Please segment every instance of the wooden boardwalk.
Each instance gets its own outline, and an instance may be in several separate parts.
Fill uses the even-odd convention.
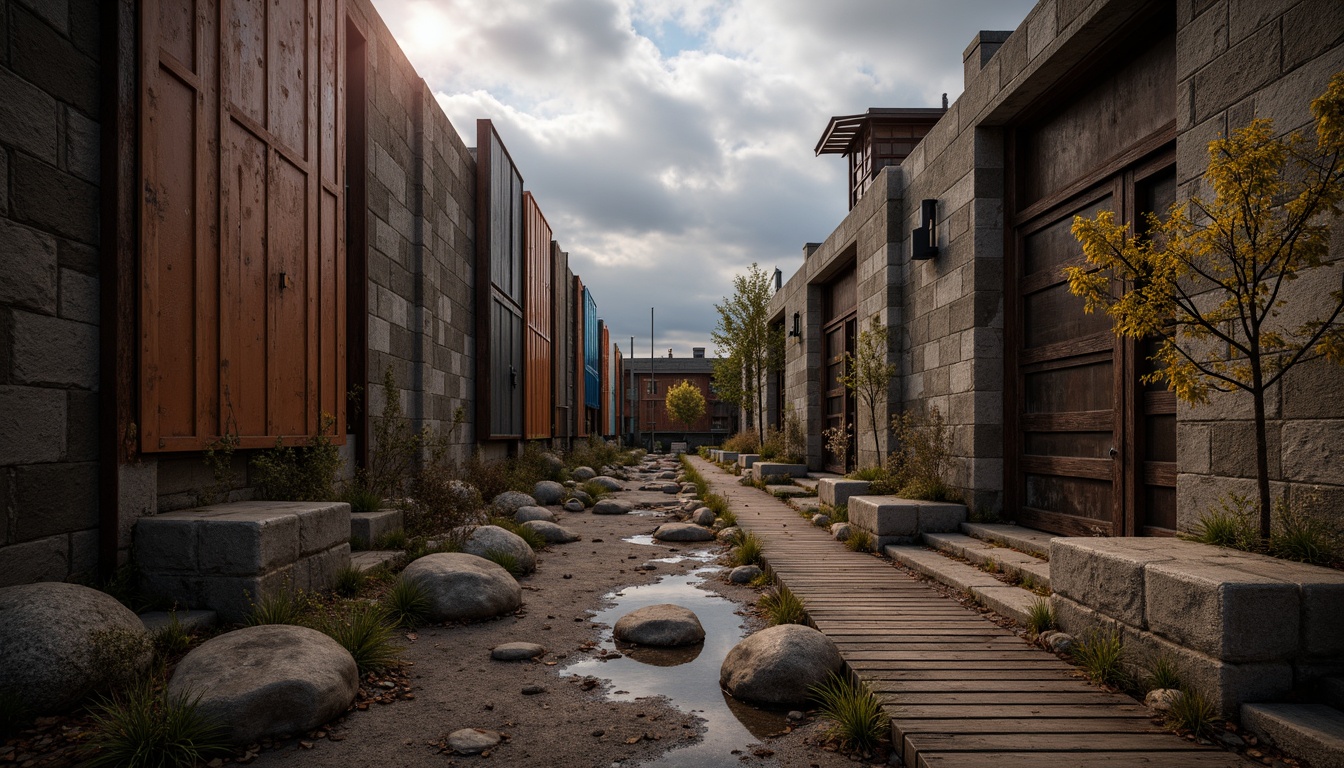
[[[1124,695],[1108,693],[1080,678],[1071,666],[945,596],[909,574],[874,556],[850,552],[783,502],[745,485],[711,464],[693,456],[691,460],[715,492],[727,499],[741,526],[761,537],[769,570],[804,601],[813,624],[835,642],[851,668],[879,695],[892,718],[892,738],[908,766],[975,768],[1034,766],[1126,768],[1130,766],[1196,768],[1251,765],[1238,756],[1218,749],[1200,747],[1152,724],[1145,708]]]

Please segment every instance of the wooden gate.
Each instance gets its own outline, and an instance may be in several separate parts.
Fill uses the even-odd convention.
[[[269,3],[258,0],[142,0],[140,22],[140,149],[141,167],[139,304],[140,312],[140,446],[145,451],[202,450],[224,434],[237,435],[241,447],[272,447],[278,438],[291,445],[317,433],[324,413],[332,416],[335,442],[345,437],[345,349],[343,5],[342,0]]]
[[[523,194],[526,248],[525,267],[526,291],[526,332],[524,369],[525,401],[524,435],[526,439],[544,439],[552,436],[553,308],[556,303],[553,276],[552,231],[530,191]]]
[[[1109,315],[1085,312],[1082,300],[1070,294],[1062,269],[1086,263],[1070,230],[1074,215],[1093,217],[1100,210],[1115,211],[1118,219],[1136,228],[1147,211],[1164,211],[1174,198],[1174,34],[1153,36],[1153,29],[1175,29],[1165,9],[1122,42],[1119,57],[1097,66],[1107,76],[1081,79],[1092,85],[1069,98],[1052,98],[1048,113],[1011,133],[1009,147],[1014,217],[1007,267],[1006,508],[1019,522],[1064,535],[1122,535],[1175,533],[1175,399],[1168,391],[1138,382],[1146,367],[1147,346],[1115,337]]]
[[[823,357],[824,423],[827,430],[849,425],[857,434],[857,411],[855,398],[840,379],[846,372],[846,356],[854,353],[857,328],[857,272],[852,266],[823,288]],[[840,465],[840,459],[827,448],[823,450],[826,470],[843,474],[850,468]],[[848,463],[852,464],[857,457],[853,447],[855,443],[851,437]]]

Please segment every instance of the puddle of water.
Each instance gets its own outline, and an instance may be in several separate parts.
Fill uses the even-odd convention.
[[[635,544],[654,546],[660,546],[660,544],[651,534],[643,534],[641,535],[635,535],[623,538],[622,541]]]
[[[699,588],[707,574],[723,570],[716,566],[705,566],[684,575],[666,576],[652,584],[625,588],[604,597],[615,605],[597,613],[591,621],[606,624],[599,641],[602,649],[617,649],[610,628],[626,613],[650,605],[670,602],[694,611],[706,631],[706,641],[699,645],[669,649],[618,647],[626,656],[604,662],[588,658],[567,666],[560,674],[603,678],[612,682],[608,698],[624,702],[661,695],[682,712],[694,713],[705,721],[704,737],[695,744],[671,750],[645,765],[660,768],[690,768],[731,762],[730,752],[782,731],[787,724],[785,713],[760,710],[729,698],[718,685],[720,667],[729,650],[745,636],[737,604],[721,596]],[[685,557],[692,558],[705,553],[695,552]]]
[[[667,557],[653,559],[648,562],[675,564],[687,561],[702,562],[713,562],[718,556],[709,550],[697,550],[689,553],[672,555]],[[658,541],[651,535],[634,535],[621,539],[625,542],[635,544],[653,546],[665,546],[662,542]],[[676,551],[675,549],[668,547],[669,551]]]

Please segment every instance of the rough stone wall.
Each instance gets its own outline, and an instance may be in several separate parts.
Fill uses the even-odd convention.
[[[60,580],[92,573],[97,567],[98,484],[99,288],[99,4],[92,0],[29,2],[0,0],[0,159],[0,586],[43,580]]]
[[[1303,128],[1314,139],[1308,102],[1322,92],[1331,75],[1344,69],[1344,5],[1328,0],[1184,0],[1177,5],[1178,173],[1182,197],[1200,190],[1208,159],[1207,142],[1258,117],[1271,117],[1280,132]],[[1344,369],[1318,360],[1295,369],[1269,393],[1267,402],[1270,475],[1275,496],[1304,497],[1312,493],[1320,499],[1319,511],[1344,516],[1344,399],[1339,396],[1344,380]],[[1207,406],[1178,405],[1178,526],[1188,530],[1223,494],[1234,492],[1255,496],[1255,447],[1251,397],[1246,393],[1215,394]],[[1319,274],[1296,282],[1286,315],[1296,323],[1307,318],[1302,309],[1324,306],[1319,292],[1339,287],[1339,262]],[[1332,258],[1344,257],[1344,222],[1336,222]]]
[[[390,33],[366,1],[350,4],[351,13],[360,13],[367,22],[368,83],[367,88],[368,150],[367,155],[368,205],[369,347],[367,392],[370,414],[378,414],[383,406],[381,384],[384,368],[393,366],[406,415],[443,435],[452,425],[459,406],[472,413],[474,378],[474,316],[473,312],[475,177],[474,158]],[[466,458],[475,437],[470,423],[462,423],[451,434],[457,458]]]

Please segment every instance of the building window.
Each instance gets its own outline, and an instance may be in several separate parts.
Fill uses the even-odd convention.
[[[651,379],[646,381],[646,394],[653,395],[657,395],[657,384],[656,380]]]

